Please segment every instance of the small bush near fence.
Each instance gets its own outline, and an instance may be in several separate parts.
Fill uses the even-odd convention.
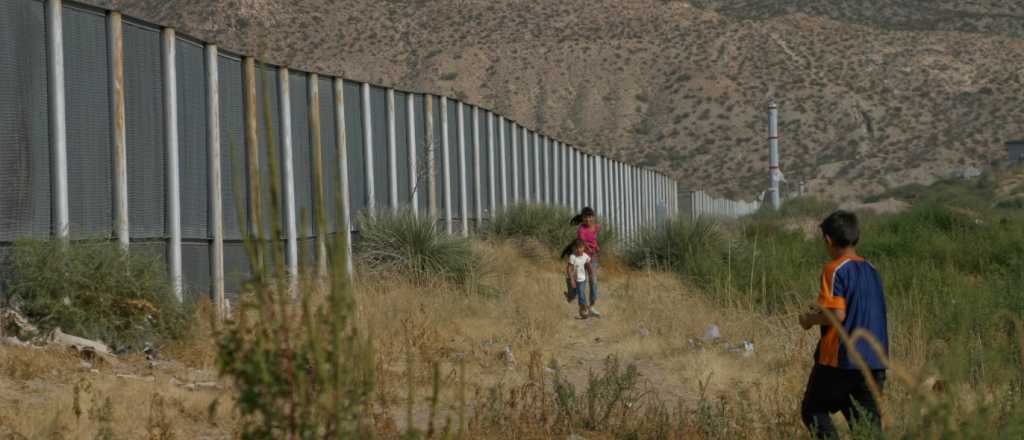
[[[441,278],[451,282],[462,284],[471,279],[480,269],[480,259],[475,255],[470,240],[449,235],[438,227],[428,216],[417,216],[411,211],[404,210],[396,212],[386,211],[378,212],[374,217],[363,213],[358,220],[360,238],[354,250],[355,257],[369,270],[387,272],[414,280],[436,279]]]
[[[517,204],[499,213],[492,219],[487,232],[490,236],[504,238],[534,240],[550,248],[552,252],[562,250],[576,235],[577,226],[570,223],[575,213],[567,208],[533,204]],[[597,222],[602,224],[598,237],[602,254],[607,255],[614,252],[619,247],[619,236],[614,225],[607,223],[602,223],[602,219],[598,217]]]
[[[565,208],[534,204],[516,204],[499,213],[492,219],[487,232],[491,236],[505,238],[534,240],[543,244],[553,250],[561,250],[575,235],[575,229],[569,222],[575,213]]]
[[[159,257],[143,253],[128,255],[117,242],[97,241],[79,241],[66,243],[58,241],[20,241],[15,244],[10,257],[11,275],[8,300],[18,304],[25,315],[44,330],[60,327],[64,332],[103,341],[117,350],[141,350],[146,343],[160,343],[179,336],[189,329],[191,316],[186,305],[179,304],[167,275],[165,266]]]

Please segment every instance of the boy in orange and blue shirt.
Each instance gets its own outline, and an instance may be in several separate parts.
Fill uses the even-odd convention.
[[[806,330],[814,326],[820,326],[821,337],[815,355],[815,361],[801,405],[801,418],[812,434],[819,438],[839,438],[830,418],[830,413],[841,412],[850,424],[868,425],[881,434],[881,420],[877,403],[868,386],[867,379],[854,358],[840,338],[840,330],[832,325],[832,319],[839,323],[848,335],[859,329],[867,330],[880,344],[885,353],[878,354],[867,341],[859,340],[853,347],[870,371],[880,391],[884,385],[886,368],[882,357],[889,354],[885,295],[880,275],[872,265],[856,254],[856,247],[859,241],[859,226],[856,214],[840,210],[829,215],[820,225],[827,250],[832,260],[826,265],[822,274],[820,291],[817,300],[818,307],[800,316],[800,325]]]

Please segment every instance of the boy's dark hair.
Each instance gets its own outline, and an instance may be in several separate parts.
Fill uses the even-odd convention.
[[[859,241],[859,226],[857,216],[853,212],[842,210],[837,210],[824,219],[819,227],[824,235],[829,237],[834,245],[840,248],[844,248],[857,245]]]
[[[595,211],[590,207],[584,207],[579,214],[573,217],[570,221],[573,226],[581,224],[583,222],[583,218],[589,216],[595,216]]]
[[[561,258],[563,259],[574,253],[576,248],[581,245],[585,245],[582,239],[576,238],[564,248],[561,254]]]

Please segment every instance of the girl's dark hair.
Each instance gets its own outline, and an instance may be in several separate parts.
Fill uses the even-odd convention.
[[[575,249],[576,248],[581,245],[586,245],[581,239],[578,238],[573,240],[570,244],[565,247],[561,254],[561,258],[563,259],[574,253]]]
[[[570,224],[576,226],[574,225],[579,225],[583,222],[583,218],[589,216],[595,216],[595,211],[590,207],[584,207],[580,212],[580,213],[575,216],[570,220]]]

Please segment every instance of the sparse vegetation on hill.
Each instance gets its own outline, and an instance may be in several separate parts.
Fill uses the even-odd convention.
[[[812,194],[850,199],[909,183],[929,183],[960,167],[986,165],[1005,156],[1004,142],[1024,135],[1024,79],[1018,66],[1024,54],[1019,6],[1008,2],[899,1],[867,0],[848,2],[731,0],[685,1],[641,0],[496,2],[487,0],[444,2],[352,1],[341,6],[322,0],[287,2],[222,2],[130,0],[115,2],[124,13],[168,25],[231,50],[262,55],[267,61],[412,90],[459,96],[577,146],[665,172],[687,186],[748,200],[767,187],[766,103],[773,96],[781,105],[782,167],[791,183],[806,179]]]

